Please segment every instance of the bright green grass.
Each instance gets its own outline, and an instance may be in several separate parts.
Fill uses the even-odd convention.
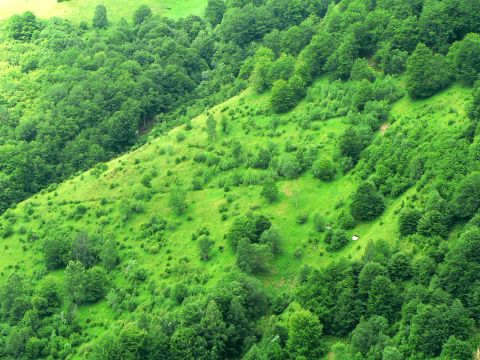
[[[312,214],[318,211],[333,223],[342,210],[348,210],[349,197],[361,181],[353,175],[338,176],[332,183],[318,181],[308,172],[296,180],[278,182],[281,197],[273,204],[269,204],[260,196],[261,185],[246,185],[230,188],[233,201],[229,206],[228,219],[222,222],[218,206],[226,202],[226,192],[216,184],[225,173],[216,174],[203,190],[188,192],[189,209],[182,217],[173,216],[167,204],[169,192],[174,181],[189,187],[193,172],[204,166],[192,162],[194,155],[208,146],[205,130],[205,114],[192,121],[193,128],[190,132],[180,127],[136,150],[108,163],[108,169],[99,175],[92,170],[61,184],[54,190],[37,195],[21,204],[13,211],[16,215],[15,234],[3,241],[4,250],[0,255],[0,282],[4,280],[14,265],[27,275],[43,269],[40,241],[29,243],[19,230],[22,226],[36,233],[42,221],[45,227],[71,226],[78,230],[94,233],[100,228],[103,233],[111,232],[123,247],[121,251],[123,265],[133,257],[149,272],[149,279],[154,279],[160,287],[171,286],[185,277],[183,270],[188,270],[190,274],[199,274],[207,280],[205,287],[210,286],[224,273],[235,267],[235,254],[223,238],[236,214],[243,214],[252,209],[269,216],[282,235],[283,254],[273,261],[270,274],[263,277],[263,282],[268,286],[278,288],[294,286],[301,267],[307,265],[319,268],[342,258],[359,259],[370,241],[385,240],[394,246],[405,246],[398,243],[397,214],[404,200],[416,192],[412,188],[396,200],[389,200],[384,214],[373,222],[359,224],[348,236],[359,235],[359,241],[352,241],[338,253],[328,253],[321,239],[317,244],[308,240],[317,235],[313,228]],[[427,100],[413,101],[406,96],[392,108],[392,118],[397,119],[386,132],[401,126],[412,126],[426,119],[426,129],[434,136],[450,126],[455,126],[467,120],[464,109],[470,93],[457,85]],[[269,137],[254,129],[247,133],[242,126],[251,116],[241,116],[229,122],[229,133],[225,135],[218,132],[215,150],[229,151],[221,144],[232,139],[240,140],[246,151],[254,151],[256,147],[270,141],[277,143],[282,151],[287,138],[298,140],[310,137],[310,142],[321,145],[320,155],[333,157],[337,147],[338,137],[347,126],[341,117],[315,124],[315,130],[303,130],[291,122],[278,126],[279,136]],[[113,320],[113,313],[104,301],[94,305],[79,308],[79,318],[82,323],[89,323],[87,334],[93,339],[103,332]],[[155,193],[151,199],[143,202],[145,210],[140,214],[133,214],[125,223],[121,216],[121,206],[135,197],[135,193],[147,190],[141,183],[142,176],[154,169],[159,173],[151,183]],[[154,215],[164,217],[170,225],[166,233],[166,246],[152,253],[156,243],[140,236],[140,226]],[[259,96],[249,90],[212,109],[218,124],[226,106],[232,109],[248,106],[254,110],[267,106],[268,94]],[[197,245],[191,238],[192,232],[203,226],[208,227],[215,242],[213,257],[209,262],[200,261]],[[76,220],[69,217],[79,202],[90,209],[83,218]],[[265,127],[271,116],[264,115],[251,117],[257,127]],[[296,221],[298,214],[310,213],[309,222],[299,226]],[[28,204],[34,204],[34,213],[27,217],[24,210]],[[147,284],[139,288],[141,300],[147,293]],[[95,213],[100,209],[107,210],[108,214],[99,218]],[[180,132],[185,133],[185,140],[178,142],[176,136]],[[241,169],[264,176],[263,171]],[[178,163],[174,160],[183,156],[188,160]],[[107,224],[99,225],[106,217],[111,221]],[[295,111],[300,112],[305,105],[304,101]],[[101,198],[108,199],[108,204],[101,205]],[[294,255],[299,249],[302,255],[298,258]],[[173,274],[166,273],[167,268],[173,269]],[[62,272],[57,272],[54,276],[63,277]],[[174,306],[167,301],[163,306]],[[388,136],[378,132],[377,137]]]
[[[9,18],[7,17],[27,11],[31,11],[41,18],[48,18],[56,16],[69,19],[77,23],[83,20],[90,21],[93,16],[95,7],[100,4],[106,5],[110,21],[117,21],[123,17],[130,19],[134,11],[142,4],[148,5],[152,10],[154,14],[161,14],[175,19],[192,15],[202,16],[206,5],[206,0],[143,0],[139,2],[130,0],[72,0],[59,3],[55,0],[0,0],[0,19]]]

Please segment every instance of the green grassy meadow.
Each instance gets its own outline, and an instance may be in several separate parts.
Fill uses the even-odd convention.
[[[206,0],[145,0],[140,2],[125,0],[72,0],[59,3],[55,0],[0,0],[0,19],[4,19],[16,14],[22,13],[26,11],[31,11],[39,17],[44,18],[59,17],[69,19],[77,23],[81,21],[90,21],[93,16],[96,5],[102,4],[107,7],[108,14],[110,21],[117,21],[122,18],[126,18],[130,19],[134,11],[142,4],[148,5],[154,14],[159,14],[176,19],[190,15],[202,16],[206,5]]]
[[[218,137],[213,146],[208,143],[205,129],[206,113],[192,120],[192,129],[187,131],[184,126],[172,130],[166,135],[153,139],[140,148],[106,164],[93,169],[31,198],[5,214],[17,218],[13,235],[4,240],[4,248],[0,255],[1,282],[11,269],[16,268],[35,277],[44,271],[40,246],[32,238],[56,227],[91,233],[112,234],[120,245],[123,265],[134,258],[162,288],[178,281],[188,274],[196,274],[203,277],[207,286],[214,283],[216,278],[235,267],[235,255],[223,236],[236,216],[252,210],[269,216],[282,235],[282,255],[275,259],[269,274],[262,277],[266,285],[277,288],[294,286],[301,267],[307,265],[318,268],[342,258],[360,259],[369,241],[384,239],[395,247],[398,236],[397,215],[404,201],[416,192],[415,187],[388,203],[387,209],[380,218],[372,222],[358,224],[348,235],[359,235],[359,241],[353,241],[337,253],[328,253],[322,240],[312,241],[317,235],[314,229],[311,214],[318,212],[333,223],[340,212],[348,208],[349,198],[360,182],[354,173],[344,176],[340,174],[330,183],[321,182],[308,171],[298,179],[278,181],[280,196],[276,203],[270,204],[260,195],[262,171],[250,169],[231,170],[214,174],[203,190],[187,192],[188,209],[183,216],[173,215],[168,205],[168,195],[176,183],[190,189],[192,174],[206,171],[202,164],[193,162],[195,155],[206,150],[224,155],[231,140],[238,140],[246,151],[253,151],[270,140],[282,148],[286,141],[307,139],[311,143],[319,144],[323,156],[334,157],[339,136],[347,125],[342,117],[317,122],[307,131],[287,119],[307,105],[306,100],[292,112],[285,115],[270,115],[263,111],[268,105],[268,94],[258,95],[249,89],[241,94],[210,110],[219,125],[221,117],[226,117],[228,132],[224,135],[217,126]],[[431,136],[466,122],[465,105],[469,98],[469,91],[456,85],[427,100],[413,101],[405,96],[394,105],[391,118],[396,120],[385,133],[377,132],[378,142],[396,127],[417,126],[424,123]],[[87,333],[93,340],[114,316],[104,300],[97,304],[79,307],[80,320],[91,323]],[[197,245],[191,240],[192,233],[204,226],[208,227],[215,242],[212,260],[208,262],[200,261]],[[153,216],[164,218],[168,224],[164,243],[160,244],[155,240],[142,235],[141,227]],[[226,190],[221,184],[225,177],[233,177],[236,171],[244,171],[252,182]],[[296,223],[297,216],[305,213],[311,216],[303,226]],[[148,173],[152,179],[150,188],[142,184],[142,180]],[[227,208],[227,219],[222,219],[218,208],[222,205]],[[270,126],[273,117],[280,124],[272,133]],[[76,215],[76,209],[82,205],[86,210],[83,216]],[[63,277],[63,272],[54,272],[51,276]],[[326,79],[320,79],[316,86],[326,83]],[[421,117],[413,124],[414,114]],[[140,291],[147,292],[146,283]],[[234,116],[230,109],[238,109]]]

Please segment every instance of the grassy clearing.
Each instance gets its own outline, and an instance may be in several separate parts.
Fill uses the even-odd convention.
[[[59,3],[55,0],[0,0],[0,19],[7,18],[15,14],[31,11],[41,18],[61,17],[69,19],[77,23],[84,20],[89,22],[93,16],[94,10],[97,5],[102,4],[107,7],[109,19],[112,21],[119,21],[122,17],[130,19],[134,11],[142,4],[148,5],[155,14],[161,14],[175,19],[192,15],[202,16],[206,5],[206,0],[143,0],[139,2],[127,0],[73,0]]]

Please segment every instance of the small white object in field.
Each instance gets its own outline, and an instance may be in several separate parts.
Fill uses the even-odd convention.
[[[353,241],[355,241],[359,240],[359,236],[354,235],[352,238]]]

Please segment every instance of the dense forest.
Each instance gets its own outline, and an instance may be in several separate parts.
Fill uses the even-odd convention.
[[[203,17],[192,16],[174,20],[154,14],[146,5],[138,6],[131,19],[109,22],[109,9],[99,4],[90,21],[75,23],[60,18],[38,19],[31,11],[0,22],[0,219],[0,295],[0,357],[7,359],[105,359],[388,360],[471,360],[480,358],[480,43],[480,0],[207,0]]]

